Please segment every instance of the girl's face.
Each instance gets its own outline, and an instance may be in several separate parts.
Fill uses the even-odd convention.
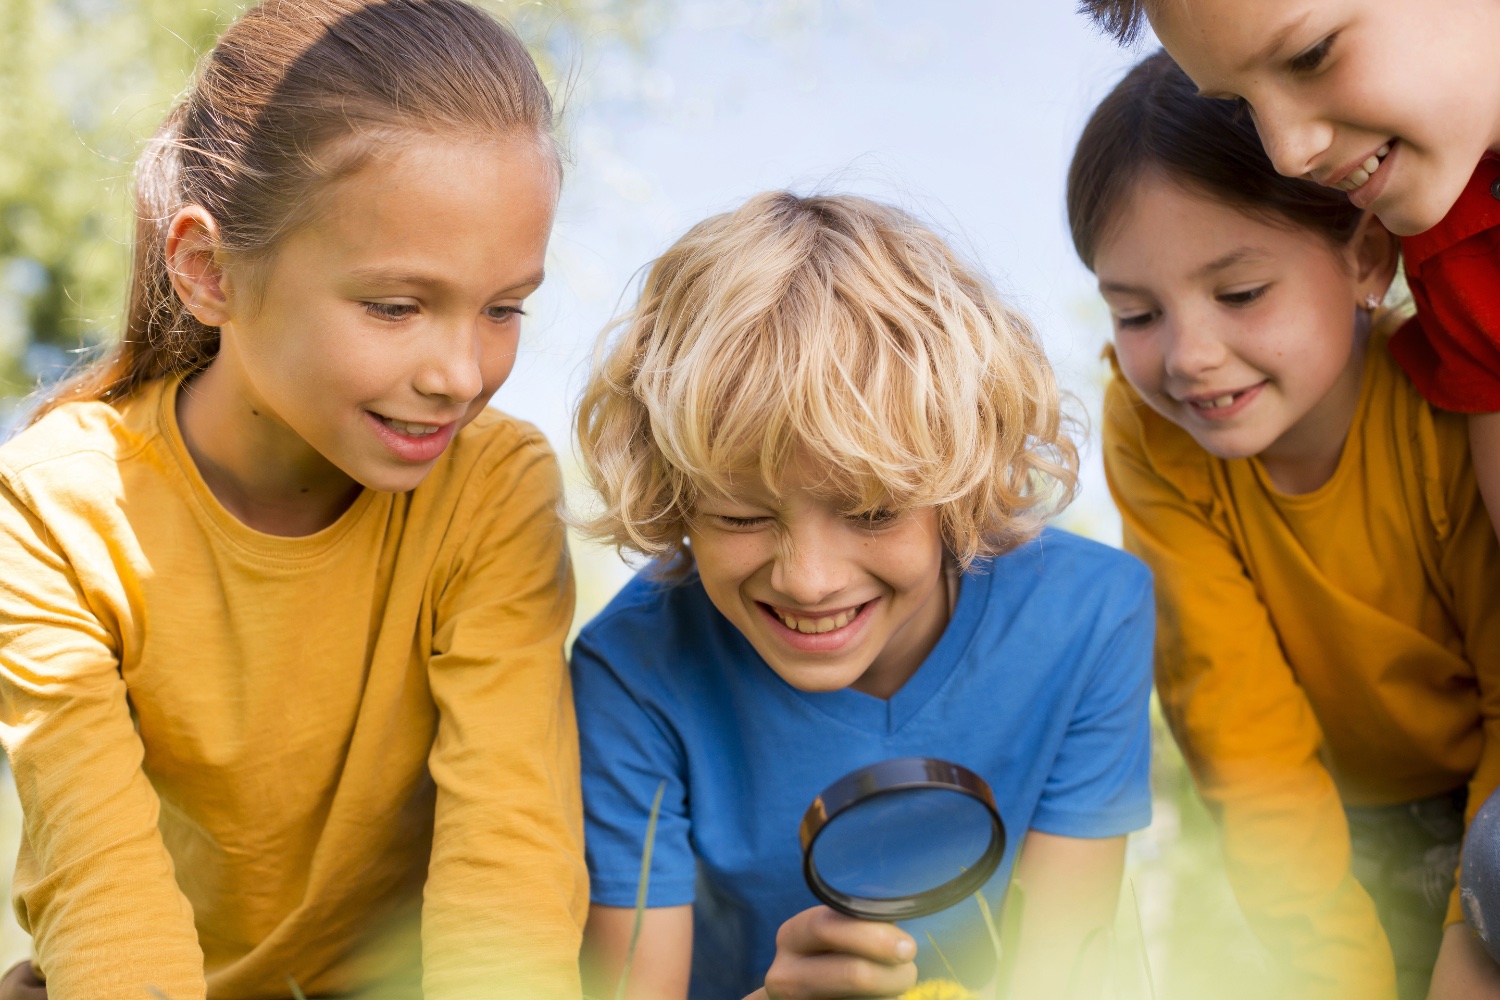
[[[936,511],[930,508],[876,518],[846,516],[838,503],[814,490],[823,479],[814,460],[799,453],[783,484],[783,498],[779,503],[762,483],[749,481],[736,496],[700,500],[687,535],[700,577],[710,600],[741,632],[776,673],[796,689],[828,692],[849,687],[879,697],[890,697],[915,672],[940,637],[948,619],[948,599],[943,577],[944,553]]]
[[[291,462],[325,461],[367,488],[395,492],[410,490],[421,481],[458,431],[482,411],[514,366],[523,301],[539,286],[558,187],[557,170],[547,153],[535,143],[467,144],[419,137],[383,152],[325,192],[316,218],[286,237],[252,288],[228,270],[221,353],[200,381],[232,394],[253,416],[251,434],[262,434]]]
[[[1126,378],[1152,408],[1187,431],[1208,452],[1225,460],[1258,455],[1291,463],[1338,453],[1358,400],[1362,357],[1356,308],[1369,294],[1383,295],[1391,273],[1377,249],[1392,257],[1388,234],[1359,235],[1345,254],[1313,230],[1261,221],[1148,170],[1138,181],[1095,255],[1095,274],[1114,319],[1116,356]],[[1366,267],[1361,258],[1363,247],[1371,247],[1380,264]]]
[[[1355,205],[1373,210],[1390,231],[1406,236],[1428,230],[1448,213],[1486,150],[1500,148],[1500,4],[1487,0],[1164,0],[1153,5],[1152,25],[1168,51],[1207,96],[1245,99],[1250,104],[1265,147],[1279,172],[1349,191]]]

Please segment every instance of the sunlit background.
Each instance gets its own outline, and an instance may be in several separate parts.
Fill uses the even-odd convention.
[[[569,168],[545,285],[530,305],[520,362],[495,404],[540,425],[559,452],[582,508],[568,424],[593,341],[631,292],[639,270],[690,225],[763,189],[858,192],[908,207],[945,234],[1035,322],[1080,416],[1095,417],[1104,373],[1097,357],[1108,336],[1107,317],[1068,242],[1062,193],[1070,149],[1091,107],[1146,47],[1127,52],[1095,33],[1068,0],[560,0],[491,5],[516,22],[561,94]],[[178,90],[195,55],[238,8],[227,0],[0,0],[0,389],[11,420],[28,390],[70,364],[73,348],[109,338],[121,305],[129,163]],[[1211,828],[1167,734],[1158,726],[1155,824],[1132,839],[1118,953],[1118,996],[1249,998],[1266,995],[1259,957],[1227,892]],[[1080,497],[1062,521],[1073,530],[1116,544],[1119,532],[1090,433]],[[575,544],[581,622],[600,608],[631,573],[611,550]],[[7,776],[0,842],[0,870],[7,881],[21,820]],[[24,958],[28,943],[7,908],[0,932],[0,963]]]

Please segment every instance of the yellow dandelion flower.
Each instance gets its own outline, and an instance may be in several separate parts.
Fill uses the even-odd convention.
[[[901,995],[900,1000],[975,1000],[976,994],[954,981],[945,979],[933,979],[919,983]]]

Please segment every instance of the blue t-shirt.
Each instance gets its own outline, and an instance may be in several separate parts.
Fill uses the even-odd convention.
[[[763,985],[781,923],[817,902],[803,881],[798,826],[806,807],[831,782],[856,768],[892,757],[929,756],[955,761],[990,783],[1009,837],[1002,865],[983,891],[997,916],[1018,848],[1027,830],[1088,839],[1120,835],[1149,824],[1149,698],[1154,614],[1149,573],[1136,559],[1116,550],[1050,528],[1034,541],[995,560],[978,562],[962,579],[953,614],[937,645],[911,678],[887,701],[853,690],[805,693],[784,682],[711,602],[695,575],[673,585],[647,572],[638,576],[582,631],[574,647],[573,670],[581,743],[587,855],[595,904],[634,907],[649,811],[658,786],[665,781],[649,884],[650,907],[694,904],[693,1000],[737,1000]],[[942,975],[945,965],[967,966],[984,937],[977,904],[905,924],[918,941],[924,975]],[[927,945],[930,932],[942,956]]]

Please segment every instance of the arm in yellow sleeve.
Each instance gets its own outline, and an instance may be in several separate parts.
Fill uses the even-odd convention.
[[[17,868],[17,917],[33,936],[36,955],[53,1000],[144,1000],[151,985],[176,1000],[202,1000],[206,990],[202,956],[190,905],[175,882],[173,863],[156,826],[160,803],[142,768],[144,750],[132,722],[112,634],[88,607],[72,569],[43,524],[12,492],[0,487],[0,729],[24,811],[23,840]]]
[[[1500,784],[1500,550],[1463,447],[1465,439],[1445,428],[1447,493],[1446,526],[1451,529],[1442,547],[1439,575],[1447,589],[1446,602],[1463,635],[1464,656],[1474,668],[1483,738],[1478,764],[1468,784],[1465,826]],[[1457,885],[1450,898],[1445,924],[1462,922]],[[1417,426],[1422,445],[1435,451],[1440,448],[1424,421]]]
[[[1246,917],[1289,981],[1284,995],[1299,998],[1395,998],[1394,961],[1372,902],[1351,873],[1348,825],[1333,780],[1320,761],[1321,729],[1283,654],[1273,627],[1232,540],[1155,465],[1146,445],[1144,420],[1158,419],[1116,379],[1106,398],[1104,456],[1110,487],[1122,514],[1126,547],[1150,565],[1155,577],[1158,612],[1156,672],[1161,703],[1202,795],[1218,816],[1229,878]],[[1183,449],[1199,447],[1184,433],[1167,443]]]
[[[576,725],[563,646],[574,606],[564,531],[556,512],[561,490],[554,460],[539,438],[529,438],[484,481],[466,484],[482,504],[440,599],[428,679],[441,717],[429,764],[437,786],[435,832],[423,912],[424,994],[430,1000],[454,997],[578,998],[581,993],[577,963],[587,905]]]

